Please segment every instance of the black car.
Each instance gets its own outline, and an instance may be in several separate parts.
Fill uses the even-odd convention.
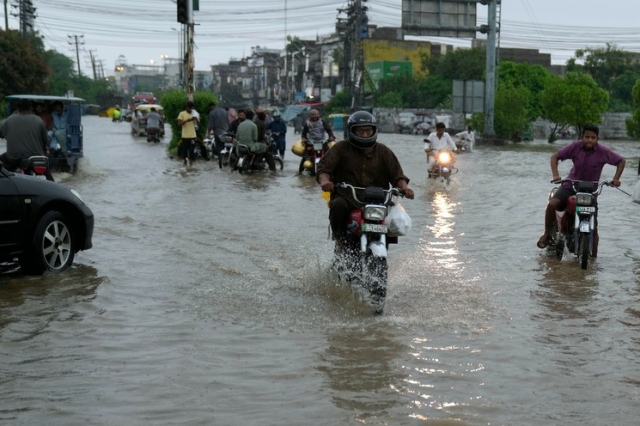
[[[30,274],[42,274],[45,270],[59,272],[70,266],[77,251],[91,249],[94,223],[94,215],[76,191],[63,185],[32,176],[9,172],[0,162],[0,262],[12,262],[17,259],[24,271]]]

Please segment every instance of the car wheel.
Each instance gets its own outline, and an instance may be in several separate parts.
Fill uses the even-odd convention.
[[[26,254],[20,260],[21,266],[29,273],[40,275],[46,270],[54,272],[61,272],[72,264],[74,257],[74,236],[73,229],[69,226],[70,221],[65,215],[57,211],[50,211],[43,216],[36,227],[34,235]]]

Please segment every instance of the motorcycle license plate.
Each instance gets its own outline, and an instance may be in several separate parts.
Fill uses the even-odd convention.
[[[387,227],[386,225],[376,224],[365,224],[367,223],[363,224],[361,228],[362,232],[381,233],[387,233]]]
[[[577,206],[576,208],[576,212],[589,213],[595,213],[596,209],[595,207],[591,207]]]
[[[321,151],[323,148],[323,143],[319,142],[321,143],[315,143],[313,144],[314,150],[319,151]]]

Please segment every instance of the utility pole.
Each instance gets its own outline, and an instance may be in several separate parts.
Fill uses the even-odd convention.
[[[81,71],[79,59],[79,47],[80,45],[84,45],[83,35],[68,35],[69,40],[70,39],[71,40],[67,43],[72,46],[75,45],[76,57],[78,76],[81,77]]]
[[[18,0],[17,6],[15,3],[11,5],[18,8],[18,15],[12,14],[13,16],[17,16],[19,19],[19,23],[20,33],[23,38],[25,38],[27,34],[33,31],[34,22],[36,9],[33,5],[31,0]],[[7,4],[7,0],[5,0],[5,25],[8,30]]]
[[[96,67],[96,63],[93,55],[93,51],[89,49],[89,53],[92,67],[93,73],[93,79],[96,80],[97,80]]]
[[[4,0],[4,7],[5,25],[5,31],[7,31],[9,30],[8,17],[8,0]]]
[[[498,32],[497,17],[497,7],[499,0],[484,0],[482,4],[488,4],[488,27],[487,36],[486,59],[485,105],[485,122],[484,135],[491,138],[495,136],[494,123],[495,94],[496,74],[497,30]]]

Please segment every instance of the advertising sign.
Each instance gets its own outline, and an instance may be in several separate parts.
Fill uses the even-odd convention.
[[[477,0],[402,0],[402,28],[406,35],[463,38],[476,38],[476,16]]]

